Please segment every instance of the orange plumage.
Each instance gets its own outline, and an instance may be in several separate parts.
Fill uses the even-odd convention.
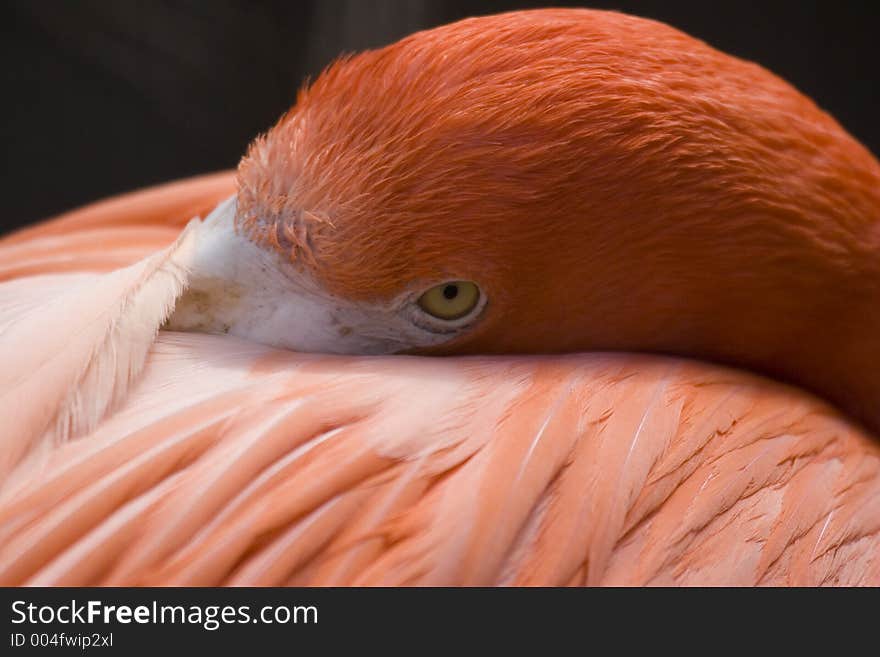
[[[540,10],[467,20],[409,37],[389,47],[338,61],[301,94],[296,105],[266,136],[255,143],[239,168],[240,222],[257,238],[296,252],[286,234],[296,234],[316,262],[313,271],[327,288],[347,297],[372,300],[446,276],[482,281],[490,300],[484,319],[468,336],[444,346],[443,353],[536,353],[604,349],[649,351],[691,356],[739,365],[809,387],[877,428],[880,424],[880,375],[865,362],[880,362],[880,258],[880,167],[873,156],[803,95],[761,67],[735,59],[663,24],[614,13],[585,10]]]
[[[188,225],[236,189],[230,173],[111,200],[0,240],[0,328],[33,326],[67,307],[83,307],[80,344],[61,354],[65,327],[56,322],[17,344],[0,330],[0,355],[19,368],[0,375],[0,406],[25,419],[19,431],[0,430],[0,582],[10,584],[876,584],[880,582],[880,446],[855,423],[878,427],[880,164],[812,101],[756,65],[727,56],[663,24],[608,12],[546,9],[469,20],[418,34],[380,50],[340,60],[303,90],[295,106],[250,148],[237,173],[235,236],[206,232],[226,215]],[[444,343],[377,358],[302,354],[224,335],[159,331],[168,314],[138,294],[146,287],[160,299],[214,272],[250,272],[198,251],[210,239],[261,247],[254,271],[273,262],[294,294],[341,301],[373,313],[444,279],[477,281],[488,301],[474,321]],[[804,392],[753,375],[698,361],[636,354],[541,354],[583,351],[645,351],[727,363],[799,384],[849,412],[849,420]],[[42,371],[61,373],[49,386],[59,406],[17,392],[16,385],[37,389]],[[300,273],[327,298],[293,289]],[[231,292],[239,280],[219,279],[214,288]]]

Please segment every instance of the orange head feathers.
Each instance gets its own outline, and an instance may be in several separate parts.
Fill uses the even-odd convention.
[[[474,281],[485,303],[444,342],[417,350],[430,353],[511,353],[619,349],[673,353],[736,364],[806,385],[877,426],[880,416],[880,166],[872,155],[806,97],[761,67],[730,57],[664,24],[609,12],[585,10],[536,10],[472,19],[416,34],[386,48],[339,60],[299,95],[297,103],[268,134],[256,140],[240,165],[236,227],[256,243],[277,249],[334,296],[362,304],[385,303],[452,281]]]

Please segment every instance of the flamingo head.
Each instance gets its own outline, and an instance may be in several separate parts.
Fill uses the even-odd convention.
[[[865,374],[865,362],[880,364],[880,257],[880,164],[808,98],[761,67],[726,55],[666,25],[616,13],[585,10],[538,10],[471,19],[413,35],[391,46],[338,60],[300,94],[294,107],[252,145],[239,166],[237,198],[221,213],[244,250],[224,257],[225,289],[252,300],[221,321],[225,330],[288,348],[349,353],[536,353],[618,349],[670,353],[732,363],[805,385],[866,418],[879,408],[877,376]]]

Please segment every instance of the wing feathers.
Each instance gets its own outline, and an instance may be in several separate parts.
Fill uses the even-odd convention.
[[[142,376],[126,402],[89,435],[53,448],[39,470],[21,465],[0,492],[0,581],[6,584],[571,584],[766,584],[877,583],[880,536],[880,456],[875,445],[820,404],[782,386],[703,365],[625,355],[522,359],[343,358],[284,353],[222,337],[160,333]],[[482,404],[464,403],[446,393],[450,386],[470,391]],[[425,433],[443,419],[442,440],[428,440]],[[409,384],[423,363],[427,374],[416,392]],[[407,408],[400,404],[401,386],[410,389]]]
[[[73,286],[60,288],[40,306],[29,306],[20,317],[5,318],[0,350],[0,416],[4,419],[0,434],[0,476],[4,476],[27,453],[43,445],[57,444],[92,430],[107,411],[121,401],[143,365],[147,351],[185,285],[186,275],[185,263],[192,249],[195,229],[199,222],[195,220],[171,247],[125,269],[86,279],[79,277]],[[11,283],[23,295],[28,295],[31,278]]]

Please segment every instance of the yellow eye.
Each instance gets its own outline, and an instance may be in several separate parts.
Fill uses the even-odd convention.
[[[468,315],[476,306],[480,298],[480,290],[475,283],[468,281],[449,281],[427,290],[418,300],[418,305],[427,313],[436,318],[444,320],[456,320]]]

